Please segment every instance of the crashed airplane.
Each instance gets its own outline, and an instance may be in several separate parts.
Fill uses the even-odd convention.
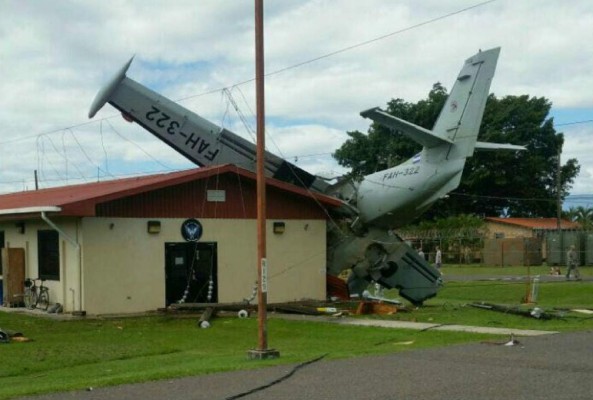
[[[373,281],[387,288],[397,288],[401,296],[415,304],[435,296],[442,283],[440,273],[392,231],[417,217],[459,185],[467,158],[472,156],[475,150],[523,150],[523,146],[478,142],[477,138],[491,82],[494,75],[500,48],[495,48],[473,55],[465,61],[456,79],[450,94],[432,131],[395,117],[378,108],[363,111],[361,115],[404,135],[424,146],[419,153],[398,166],[374,173],[357,180],[346,178],[332,184],[267,151],[264,170],[267,176],[337,198],[343,204],[334,213],[328,227],[327,273],[335,276],[347,269],[352,269],[348,284],[351,293],[360,293]],[[119,110],[126,120],[137,123],[200,167],[230,163],[252,171],[256,170],[256,145],[188,110],[126,76],[127,71],[131,63],[131,58],[96,95],[89,112],[90,119],[107,103]]]

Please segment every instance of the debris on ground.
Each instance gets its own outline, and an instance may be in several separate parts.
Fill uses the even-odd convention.
[[[364,290],[362,294],[362,297],[367,300],[372,300],[377,301],[381,303],[387,303],[392,304],[399,305],[403,304],[399,300],[386,298],[382,296],[372,295],[371,294],[368,290]]]
[[[367,296],[360,299],[347,301],[307,301],[267,304],[267,311],[270,312],[318,316],[325,316],[340,317],[350,315],[366,315],[370,314],[385,315],[390,315],[404,309],[403,305],[399,306],[399,301],[367,295]],[[203,313],[197,324],[202,327],[208,327],[210,318],[215,316],[216,312],[234,312],[240,318],[245,318],[249,317],[250,313],[257,311],[257,305],[248,304],[244,302],[238,303],[192,303],[172,304],[164,311],[174,313],[194,313],[199,312]]]
[[[7,333],[6,333],[0,329],[0,343],[9,343],[10,339]]]
[[[12,342],[10,341],[21,342],[28,342],[32,340],[24,336],[21,332],[4,329],[0,328],[0,343],[4,343],[6,344]]]
[[[198,322],[198,326],[201,328],[205,329],[210,327],[211,326],[210,322],[209,322],[211,318],[215,316],[217,311],[214,307],[208,307],[202,314]]]
[[[586,314],[590,315],[593,314],[593,310],[589,309],[573,309],[569,310],[571,311],[579,313]]]
[[[488,341],[483,341],[480,343],[484,344],[493,345],[506,346],[508,346],[506,347],[519,345],[520,343],[519,341],[515,339],[513,334],[511,334],[509,340],[500,342]]]
[[[385,315],[390,315],[395,314],[398,310],[397,306],[390,304],[380,303],[368,301],[361,301],[359,304],[355,313],[357,315],[366,315],[370,314]]]
[[[546,312],[542,309],[538,307],[526,310],[511,306],[500,305],[481,302],[483,303],[472,303],[468,304],[469,306],[494,311],[527,317],[545,320],[556,318],[562,318],[562,316]]]

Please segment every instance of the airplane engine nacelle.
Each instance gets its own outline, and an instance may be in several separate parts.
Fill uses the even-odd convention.
[[[352,236],[336,238],[329,243],[331,249],[328,264],[328,273],[335,275],[339,274],[342,270],[350,268],[353,270],[348,282],[350,293],[361,295],[371,281],[377,282],[385,287],[398,289],[401,296],[415,304],[420,304],[425,300],[436,296],[438,290],[442,285],[441,274],[436,268],[428,264],[410,247],[398,236],[379,229],[372,229],[362,236]]]

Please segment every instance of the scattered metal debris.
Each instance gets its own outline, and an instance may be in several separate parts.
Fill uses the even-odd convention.
[[[284,303],[268,304],[266,309],[270,312],[319,316],[326,315],[324,316],[340,317],[353,314],[360,315],[376,314],[383,315],[389,315],[394,314],[399,311],[404,310],[404,306],[397,300],[373,296],[368,294],[362,299],[357,300],[324,302],[318,301],[307,301]],[[164,311],[175,313],[192,312],[190,313],[202,312],[201,316],[198,322],[198,326],[205,328],[210,326],[210,318],[214,317],[217,312],[235,312],[238,318],[247,318],[252,312],[256,311],[256,306],[243,302],[238,303],[180,303],[172,304]]]
[[[571,311],[579,313],[586,314],[590,315],[593,314],[593,310],[589,309],[573,309],[569,310]]]
[[[24,336],[21,332],[4,329],[0,328],[0,343],[4,343],[6,344],[11,342],[9,341],[23,342],[27,342],[32,340]]]
[[[483,341],[480,343],[484,344],[493,345],[506,346],[506,347],[519,345],[520,343],[519,341],[514,338],[514,334],[511,334],[509,340],[501,342],[487,341]]]
[[[534,318],[538,319],[547,320],[555,318],[562,318],[562,316],[546,312],[542,309],[538,307],[535,307],[529,310],[523,310],[516,307],[500,305],[488,303],[472,303],[468,306],[494,311],[516,315]]]
[[[205,329],[210,327],[210,319],[216,315],[216,311],[218,311],[213,307],[208,307],[203,313],[200,318],[198,322],[198,326],[201,328]]]
[[[373,300],[378,301],[383,303],[387,303],[399,305],[402,303],[399,300],[395,299],[389,299],[382,296],[373,295],[372,296],[368,290],[364,290],[362,294],[362,297],[367,300]]]

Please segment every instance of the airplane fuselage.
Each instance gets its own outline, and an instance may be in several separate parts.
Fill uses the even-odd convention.
[[[328,224],[327,271],[331,274],[337,274],[346,269],[352,269],[350,287],[352,292],[360,292],[369,281],[379,282],[386,287],[399,289],[401,295],[415,303],[419,303],[435,295],[441,283],[440,274],[392,231],[417,217],[436,201],[458,187],[466,159],[472,155],[477,145],[478,132],[500,48],[477,53],[465,61],[446,102],[433,129],[429,130],[393,116],[378,108],[366,110],[361,115],[404,135],[422,145],[422,151],[401,165],[366,176],[359,183],[343,179],[332,185],[267,151],[264,159],[266,176],[333,196],[340,200],[342,205]],[[98,92],[89,112],[91,118],[107,102],[120,110],[126,119],[136,122],[198,165],[232,163],[243,168],[254,170],[256,155],[255,145],[231,132],[208,121],[127,77],[126,72],[131,60]],[[509,149],[509,146],[480,146],[484,147]]]
[[[422,152],[401,165],[366,176],[358,185],[357,208],[360,213],[360,218],[367,224],[374,226],[391,229],[400,227],[410,222],[423,213],[428,207],[442,196],[436,196],[454,177],[462,172],[464,162],[457,160],[433,164],[422,159]]]

